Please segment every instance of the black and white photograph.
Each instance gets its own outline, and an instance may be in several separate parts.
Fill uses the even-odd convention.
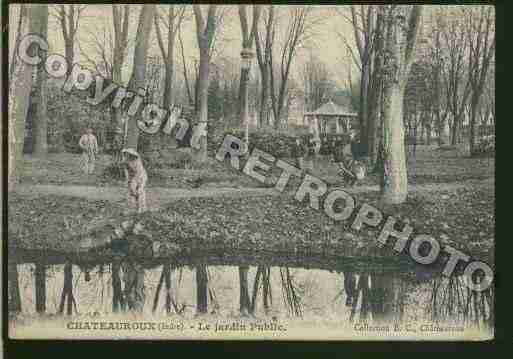
[[[489,341],[495,337],[495,9],[494,5],[360,4],[323,5],[234,4],[10,3],[2,21],[9,42],[3,46],[7,91],[1,96],[7,110],[2,124],[6,218],[2,238],[4,244],[8,339],[107,340],[438,341]]]

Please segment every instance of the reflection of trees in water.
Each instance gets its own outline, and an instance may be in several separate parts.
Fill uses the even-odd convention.
[[[111,263],[111,280],[113,296],[113,300],[112,304],[113,312],[116,313],[120,311],[125,311],[126,305],[123,294],[122,289],[122,285],[120,275],[120,262],[117,260]]]
[[[354,322],[357,316],[360,321],[364,321],[370,319],[375,322],[403,321],[406,293],[406,283],[390,274],[377,274],[361,273],[358,277],[354,272],[346,271],[344,274],[344,289],[346,293],[346,306],[351,307],[349,321]]]
[[[198,313],[219,313],[221,304],[227,309],[239,299],[234,292],[226,295],[221,292],[219,301],[214,286],[222,285],[214,268],[199,264],[192,268],[190,275],[184,267],[175,268],[171,263],[146,265],[132,263],[118,258],[116,262],[92,267],[68,263],[63,265],[33,264],[18,266],[8,263],[8,311],[13,314],[22,312],[29,313],[92,314],[124,310],[139,312],[143,310],[157,314],[171,314],[186,315],[191,313],[186,308],[191,307]],[[427,307],[425,315],[433,322],[451,320],[470,325],[493,325],[493,290],[488,290],[482,293],[470,291],[465,285],[464,278],[440,278],[418,285],[398,275],[368,272],[360,273],[345,271],[343,275],[343,288],[340,294],[346,293],[345,301],[350,321],[364,321],[381,322],[402,321],[405,316],[406,298],[416,312],[424,310],[417,300],[423,298]],[[247,288],[249,299],[249,314],[254,316],[259,312],[268,315],[274,311],[287,311],[293,316],[301,317],[312,314],[312,302],[319,308],[324,305],[321,315],[325,315],[326,304],[315,304],[323,294],[314,288],[319,279],[316,273],[313,279],[304,277],[305,272],[284,267],[273,269],[262,265],[257,267],[248,267]],[[238,267],[224,267],[236,276],[223,286],[237,290],[241,288]],[[273,289],[275,294],[281,290],[284,306],[280,302],[273,306]],[[271,272],[274,276],[275,288],[271,288]],[[86,283],[90,271],[92,279],[90,283]],[[219,278],[226,282],[227,276]],[[188,275],[182,280],[184,271]],[[238,288],[232,288],[233,284],[238,284]],[[117,298],[115,288],[119,287]],[[409,293],[412,288],[416,292]],[[409,296],[414,293],[416,298]]]
[[[218,312],[220,306],[219,305],[215,291],[213,287],[209,283],[211,280],[211,275],[209,270],[207,266],[203,264],[196,266],[196,292],[197,296],[196,305],[196,310],[197,314],[204,314],[208,313],[208,303],[211,302],[211,313],[215,313]]]
[[[8,266],[8,312],[15,314],[22,312],[21,297],[19,283],[19,275],[17,265],[13,263],[9,263]]]
[[[152,308],[152,313],[156,313],[158,310],[158,305],[161,294],[162,288],[164,288],[164,309],[166,314],[172,314],[174,309],[174,314],[183,315],[187,306],[184,302],[180,303],[178,298],[183,276],[183,267],[173,268],[170,263],[162,265],[161,273],[155,293]],[[173,291],[172,282],[173,274],[176,274],[177,278],[176,285]],[[207,270],[207,286],[208,284],[208,268]]]
[[[66,263],[64,267],[64,281],[58,313],[63,315],[65,303],[67,302],[67,315],[73,315],[73,308],[76,314],[78,314],[77,304],[75,298],[73,294],[73,280],[72,263]]]
[[[471,290],[465,285],[465,281],[470,279],[461,275],[460,277],[438,278],[432,280],[431,287],[430,304],[428,310],[431,316],[433,322],[443,321],[448,319],[459,322],[463,324],[472,324],[478,327],[483,325],[486,327],[492,327],[494,322],[494,308],[493,287],[481,292]]]
[[[257,308],[257,304],[258,294],[261,287],[262,291],[262,303],[265,313],[268,314],[270,310],[270,306],[272,305],[272,295],[270,277],[270,267],[264,266],[258,266],[253,284],[253,288],[251,300],[250,305],[250,314],[254,315]]]
[[[280,268],[280,272],[282,293],[285,305],[291,314],[295,316],[302,317],[302,308],[301,297],[295,284],[294,279],[290,272],[290,268]]]
[[[41,263],[36,263],[35,268],[35,292],[36,312],[42,314],[40,313],[45,313],[46,309],[46,272],[47,266]]]

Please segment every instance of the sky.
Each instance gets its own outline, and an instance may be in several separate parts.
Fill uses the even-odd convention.
[[[344,83],[347,78],[347,66],[345,45],[338,34],[343,34],[351,44],[353,40],[351,25],[328,6],[316,6],[312,8],[310,18],[316,22],[314,34],[308,42],[308,48],[304,47],[298,49],[297,56],[294,63],[292,76],[299,78],[298,68],[311,55],[319,57],[326,65],[332,74],[334,81],[340,84]],[[112,31],[112,14],[111,5],[90,5],[85,8],[81,21],[75,48],[75,62],[85,63],[86,59],[82,52],[95,59],[99,58],[95,44],[95,39],[108,39]],[[236,6],[228,5],[219,7],[224,15],[222,24],[219,28],[216,41],[216,54],[228,59],[235,64],[239,64],[241,45],[241,29]],[[184,23],[182,29],[186,59],[192,63],[199,56],[198,51],[192,7],[188,6],[189,17]],[[64,41],[58,20],[51,14],[55,12],[56,5],[50,5],[48,40],[51,52],[64,54]],[[133,41],[135,37],[140,9],[140,5],[132,5],[131,10],[129,39]],[[15,30],[19,12],[19,5],[10,5],[10,44],[14,43]],[[276,16],[278,20],[279,28],[283,32],[287,23],[287,16],[290,6],[276,6]],[[149,56],[161,56],[154,28],[151,35]],[[126,60],[123,75],[125,80],[129,78],[132,58],[129,50],[129,56]],[[177,43],[175,50],[175,60],[181,64],[179,48]],[[159,5],[159,11],[163,12],[167,11],[165,6]],[[252,71],[257,72],[256,59]],[[166,41],[166,31],[162,30],[164,41]],[[248,8],[248,13],[251,22],[251,12]],[[278,29],[278,40],[280,33]],[[345,7],[348,12],[349,8]]]
[[[310,6],[309,20],[315,22],[312,33],[308,41],[298,50],[292,66],[291,77],[297,81],[301,81],[300,72],[304,63],[311,56],[315,56],[326,65],[334,82],[341,88],[347,88],[348,70],[351,69],[354,80],[359,70],[349,56],[346,47],[346,42],[356,51],[352,24],[347,20],[350,16],[350,6],[344,5],[339,6]],[[94,59],[100,59],[95,44],[95,39],[108,39],[112,34],[112,5],[95,5],[89,4],[84,10],[75,47],[75,62],[86,63],[85,54]],[[221,58],[228,59],[229,66],[237,73],[240,65],[241,36],[240,23],[236,5],[221,5],[218,10],[223,13],[222,22],[218,28],[216,43],[216,54],[212,62],[222,63]],[[199,58],[194,17],[192,11],[192,6],[187,6],[188,18],[183,24],[182,29],[185,57],[189,67]],[[51,52],[64,54],[64,42],[58,19],[53,15],[58,5],[50,5],[50,10],[48,37]],[[131,72],[133,47],[141,5],[131,5],[131,9],[128,57],[125,59],[123,77],[126,84]],[[278,24],[277,37],[279,42],[288,23],[288,13],[292,5],[275,5],[275,16]],[[10,25],[9,40],[12,48],[19,11],[19,5],[10,4]],[[435,6],[426,5],[423,12],[424,35],[429,31],[426,26],[433,18]],[[161,57],[154,28],[152,29],[149,56]],[[177,43],[175,49],[175,60],[178,64],[177,73],[181,73],[181,54]],[[158,11],[167,12],[167,5],[157,5]],[[258,71],[255,59],[251,75],[256,76]],[[450,6],[456,14],[462,6]],[[166,31],[162,30],[164,41],[167,39]],[[205,15],[207,5],[201,5]],[[251,12],[248,8],[248,15],[251,19]]]

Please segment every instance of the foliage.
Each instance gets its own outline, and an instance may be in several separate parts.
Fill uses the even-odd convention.
[[[107,136],[110,129],[110,114],[105,106],[92,106],[87,103],[83,95],[71,94],[65,93],[57,84],[53,83],[48,85],[48,143],[50,151],[55,152],[59,152],[63,150],[73,153],[80,153],[78,142],[86,127],[91,127],[97,137],[100,148],[107,144]]]
[[[250,152],[254,147],[271,154],[279,158],[289,158],[294,157],[294,147],[296,139],[300,138],[304,144],[308,146],[312,138],[311,134],[304,133],[296,135],[277,131],[249,131]],[[327,155],[332,154],[333,146],[336,142],[341,141],[345,143],[349,143],[349,136],[341,134],[327,134],[321,138],[321,144],[320,155]],[[245,138],[245,132],[239,129],[235,129],[221,133],[213,134],[209,140],[209,150],[211,154],[215,153],[221,145],[223,140],[226,135],[232,135],[242,140]]]
[[[104,201],[94,201],[62,196],[45,196],[34,198],[15,196],[9,197],[9,207],[13,214],[9,216],[9,245],[15,248],[50,249],[76,253],[86,232],[97,242],[102,242],[101,237],[111,235],[114,227],[127,220],[136,219],[151,236],[152,240],[158,241],[162,248],[172,248],[174,254],[178,252],[188,256],[196,251],[229,250],[274,251],[283,254],[292,252],[309,256],[320,255],[328,253],[366,258],[385,259],[387,263],[404,260],[389,248],[379,249],[376,243],[377,229],[366,228],[357,232],[350,227],[355,214],[348,221],[334,222],[321,212],[309,208],[306,202],[300,204],[288,194],[272,196],[233,198],[229,197],[195,198],[176,200],[158,211],[127,217],[120,208]],[[452,246],[485,260],[493,259],[494,224],[494,186],[476,187],[448,191],[443,189],[428,194],[411,196],[401,205],[385,206],[379,203],[379,193],[373,192],[358,194],[358,203],[368,203],[381,209],[387,215],[393,215],[401,223],[408,223],[420,233],[428,233],[441,240],[442,244]]]
[[[492,135],[491,136],[487,136],[483,137],[479,143],[477,145],[472,154],[473,157],[482,157],[491,156],[491,157],[495,156],[495,137],[496,136]]]

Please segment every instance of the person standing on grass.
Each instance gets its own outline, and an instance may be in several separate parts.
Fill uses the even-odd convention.
[[[295,142],[292,149],[293,155],[294,159],[295,157],[296,165],[297,167],[302,170],[304,169],[304,157],[306,153],[306,149],[304,144],[301,138],[296,138]]]
[[[146,197],[145,188],[148,177],[139,154],[132,148],[122,149],[122,153],[126,156],[125,167],[125,173],[127,181],[128,193],[128,204],[129,208],[136,207],[138,213],[146,211]]]
[[[81,137],[79,141],[79,145],[83,152],[82,157],[83,169],[86,174],[91,174],[94,172],[96,157],[98,153],[98,145],[96,137],[95,137],[91,128],[87,128],[85,134]]]
[[[353,160],[352,155],[350,149],[350,144],[346,143],[343,141],[338,141],[333,151],[333,160],[337,165],[339,169],[339,174],[344,180],[348,181],[350,186],[352,186],[357,182],[357,177],[352,169],[353,165]]]

